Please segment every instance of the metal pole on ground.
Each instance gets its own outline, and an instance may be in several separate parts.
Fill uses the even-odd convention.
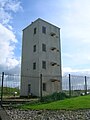
[[[2,108],[3,100],[3,86],[4,76],[4,72],[2,72],[2,80],[1,93],[1,106]]]
[[[85,95],[87,95],[87,80],[85,75]]]
[[[71,82],[70,73],[69,76],[69,97],[71,97]]]
[[[40,74],[40,101],[42,101],[42,74]]]

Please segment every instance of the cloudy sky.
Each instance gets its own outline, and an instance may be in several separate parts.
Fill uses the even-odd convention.
[[[68,73],[73,72],[77,73],[90,74],[90,0],[0,0],[0,72],[4,71],[7,72],[15,73],[19,74],[20,72],[21,53],[22,39],[22,29],[29,25],[33,20],[34,22],[37,18],[41,18],[61,28],[61,38],[62,58],[62,67],[63,73],[68,72]]]

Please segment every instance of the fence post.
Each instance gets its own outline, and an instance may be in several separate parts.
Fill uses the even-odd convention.
[[[87,80],[85,75],[85,93],[87,96]]]
[[[42,101],[42,74],[40,74],[40,101]]]
[[[71,78],[69,73],[69,97],[71,97]]]
[[[1,106],[2,108],[3,100],[3,86],[4,76],[4,72],[2,72],[2,80],[1,93]]]

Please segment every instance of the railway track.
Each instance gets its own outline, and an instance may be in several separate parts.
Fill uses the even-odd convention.
[[[38,102],[39,99],[3,99],[2,104],[4,106],[10,106],[14,104],[14,105],[17,104],[23,104],[27,103]],[[1,100],[0,103],[1,105]]]

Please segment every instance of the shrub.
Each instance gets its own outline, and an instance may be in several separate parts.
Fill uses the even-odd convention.
[[[68,96],[64,93],[63,92],[59,92],[59,93],[56,92],[51,95],[46,96],[42,97],[42,102],[50,102],[60,100],[62,100],[66,98],[69,98],[69,96]]]

